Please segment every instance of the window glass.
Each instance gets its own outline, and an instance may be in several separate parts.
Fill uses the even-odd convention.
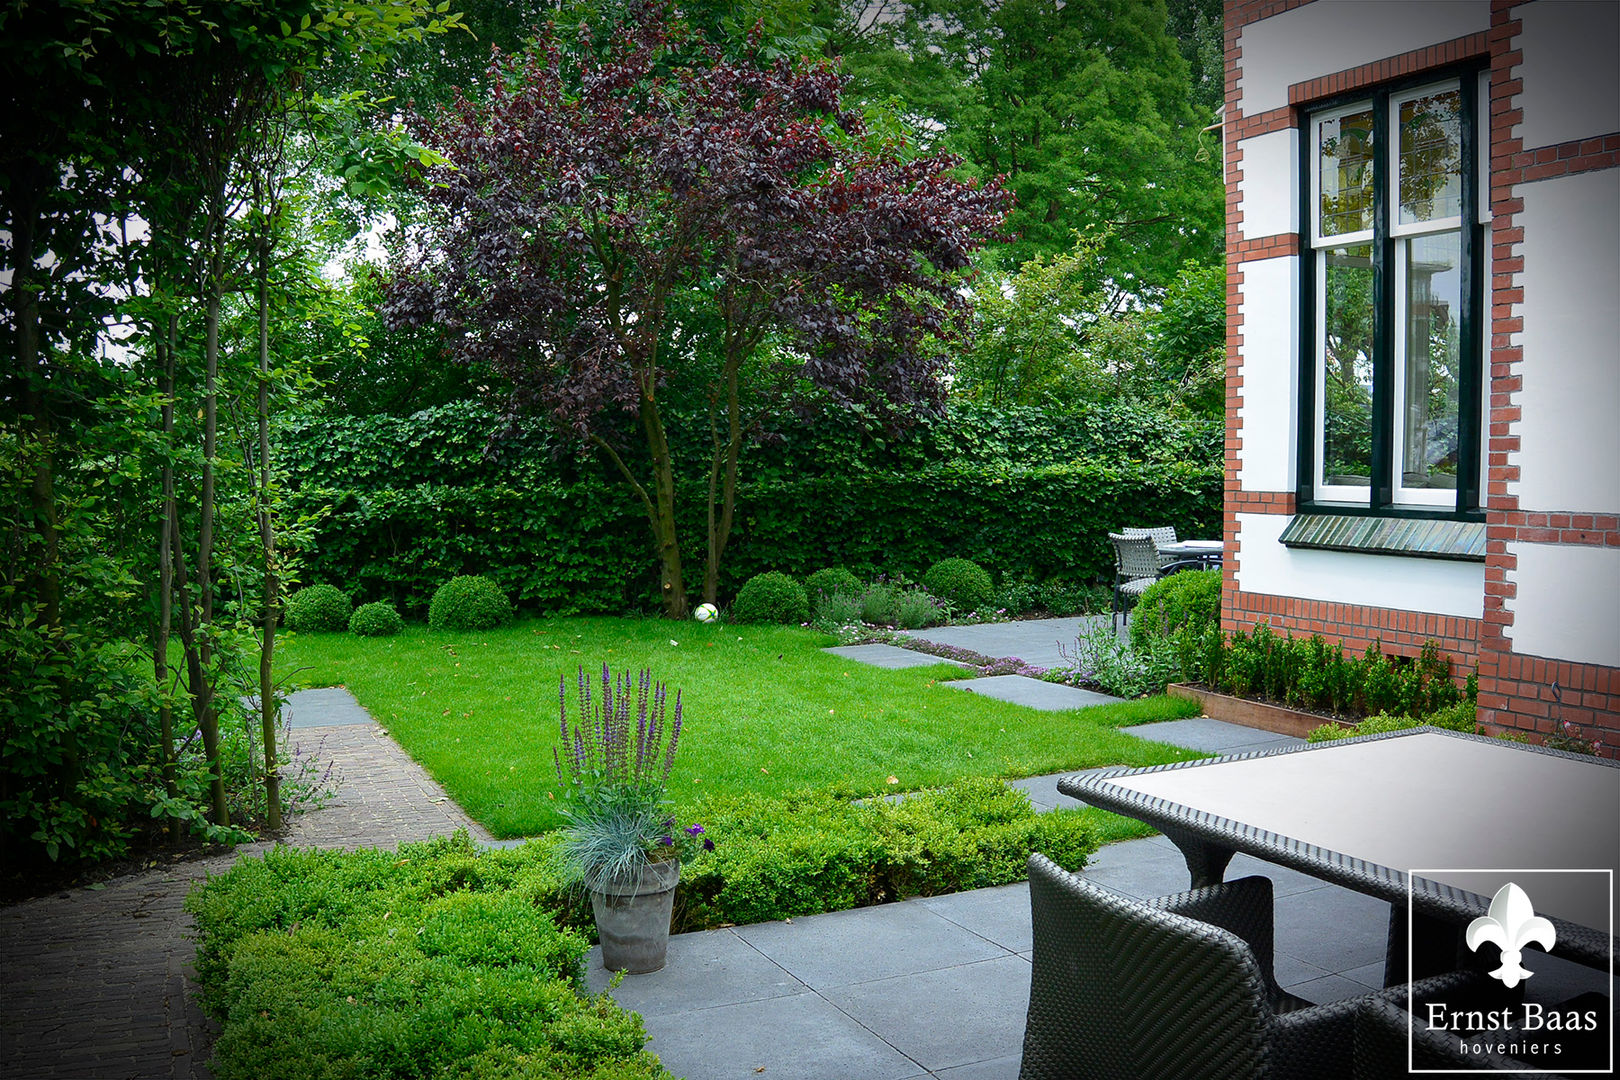
[[[1326,249],[1320,253],[1324,262],[1322,407],[1323,423],[1322,481],[1329,485],[1368,487],[1370,483],[1372,444],[1373,309],[1371,244]]]
[[[1404,301],[1401,452],[1402,486],[1409,488],[1455,489],[1457,481],[1459,421],[1458,402],[1460,349],[1459,320],[1461,309],[1461,234],[1455,231],[1412,238],[1405,241]]]
[[[1398,109],[1399,139],[1399,223],[1405,225],[1442,220],[1459,215],[1461,204],[1461,102],[1459,90],[1453,88],[1421,95],[1400,102]]]
[[[1366,109],[1323,120],[1319,126],[1319,177],[1320,211],[1318,235],[1324,237],[1355,233],[1372,228],[1374,170],[1373,165],[1373,114],[1370,106]]]

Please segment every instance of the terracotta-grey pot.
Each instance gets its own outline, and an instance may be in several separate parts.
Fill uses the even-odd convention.
[[[604,967],[611,971],[624,970],[634,974],[657,971],[665,965],[675,889],[680,875],[680,861],[672,859],[645,863],[637,877],[626,881],[606,883],[602,888],[589,890],[599,936]]]

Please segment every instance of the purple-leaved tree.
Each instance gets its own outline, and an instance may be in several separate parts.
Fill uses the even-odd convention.
[[[654,6],[616,33],[606,50],[565,43],[552,28],[520,58],[495,57],[484,92],[421,121],[423,140],[453,163],[427,176],[428,221],[391,285],[384,312],[395,325],[438,325],[456,357],[489,363],[510,385],[507,413],[549,416],[612,462],[645,510],[658,555],[666,614],[682,618],[688,608],[676,522],[676,465],[671,451],[669,399],[688,393],[709,401],[707,555],[702,597],[713,603],[732,523],[740,450],[752,427],[742,400],[749,386],[809,383],[831,402],[875,405],[895,424],[942,407],[947,350],[966,333],[969,313],[962,283],[974,251],[994,236],[1012,201],[998,180],[983,185],[954,178],[949,155],[916,156],[900,137],[880,138],[841,99],[845,79],[826,61],[764,61],[756,45],[741,59],[728,57]],[[753,378],[770,360],[776,380]]]

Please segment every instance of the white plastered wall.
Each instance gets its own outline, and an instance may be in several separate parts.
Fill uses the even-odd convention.
[[[1298,231],[1299,196],[1296,181],[1298,154],[1296,128],[1287,128],[1245,139],[1238,143],[1243,155],[1240,165],[1243,175],[1237,184],[1244,218],[1241,225],[1243,237],[1251,239]]]
[[[1518,185],[1516,192],[1523,200],[1522,282],[1525,300],[1514,312],[1523,315],[1521,388],[1514,397],[1522,416],[1513,428],[1522,448],[1508,459],[1521,473],[1507,490],[1518,497],[1520,510],[1620,513],[1620,338],[1615,329],[1620,300],[1620,170],[1604,169]]]
[[[1294,441],[1297,419],[1298,257],[1282,257],[1243,263],[1242,297],[1244,318],[1239,353],[1243,371],[1242,404],[1238,411],[1242,444],[1237,453],[1240,487],[1247,491],[1294,491],[1296,464]]]
[[[1243,114],[1249,116],[1288,105],[1288,86],[1489,29],[1490,0],[1319,0],[1245,26],[1239,36],[1242,49],[1240,84]]]
[[[1620,549],[1587,546],[1510,543],[1507,551],[1518,559],[1516,569],[1508,572],[1508,579],[1516,584],[1516,596],[1507,602],[1515,620],[1505,631],[1515,653],[1620,668]]]
[[[1482,563],[1287,548],[1277,540],[1291,518],[1285,515],[1239,514],[1237,518],[1241,548],[1236,580],[1241,591],[1311,600],[1379,607],[1477,619],[1483,614],[1484,568]]]
[[[1516,131],[1527,150],[1620,131],[1620,3],[1615,0],[1539,0],[1514,8],[1514,16],[1521,21],[1521,33],[1515,44],[1523,56],[1517,75],[1524,83],[1517,104],[1524,116]]]

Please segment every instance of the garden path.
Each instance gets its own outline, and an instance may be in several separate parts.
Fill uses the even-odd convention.
[[[68,1077],[80,1080],[203,1078],[213,1030],[197,1005],[190,969],[193,957],[192,920],[181,907],[190,885],[272,845],[258,842],[219,856],[167,863],[99,885],[70,889],[0,909],[0,974],[5,986],[0,1016],[0,1073],[29,1080]],[[286,843],[325,848],[390,847],[466,828],[475,838],[488,841],[489,834],[451,802],[441,789],[343,689],[294,693],[291,698],[292,751],[314,756],[342,780],[336,798],[325,807],[294,818]]]

